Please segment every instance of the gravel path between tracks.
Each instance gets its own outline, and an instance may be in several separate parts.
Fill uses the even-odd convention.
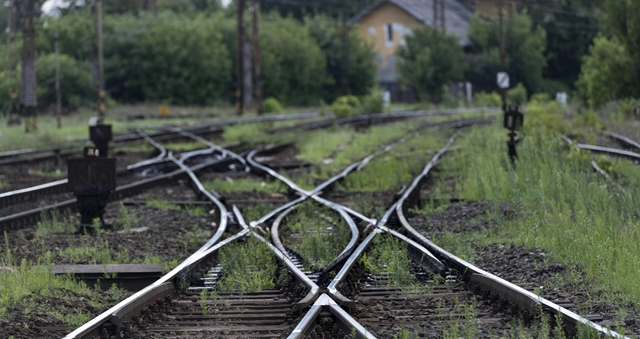
[[[585,284],[585,277],[580,267],[564,265],[550,260],[550,254],[538,248],[528,249],[509,243],[478,244],[475,240],[472,244],[473,264],[519,286],[538,293],[542,296],[590,319],[598,324],[618,330],[623,326],[627,335],[635,334],[640,336],[640,316],[631,304],[623,304],[606,301],[610,296],[607,292]],[[493,207],[489,202],[475,202],[453,203],[441,211],[429,217],[414,215],[409,218],[409,223],[417,230],[429,238],[435,239],[447,232],[462,233],[483,231],[498,227],[495,221],[486,218],[487,210]],[[516,211],[510,205],[504,204],[499,208],[503,214],[517,217]]]

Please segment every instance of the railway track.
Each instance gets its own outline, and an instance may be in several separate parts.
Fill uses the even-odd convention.
[[[199,159],[200,163],[193,166],[192,171],[199,172],[207,170],[229,170],[233,171],[248,168],[243,158],[225,148],[213,144],[189,132],[175,129],[171,132],[205,144],[209,148],[183,153],[178,161],[163,147],[152,138],[140,131],[137,133],[152,143],[164,157],[149,160],[130,166],[126,169],[120,171],[120,175],[133,172],[139,172],[148,173],[148,169],[155,167],[154,173],[161,172],[165,170],[169,172],[129,183],[119,186],[109,197],[110,202],[116,201],[140,194],[149,189],[181,179],[188,179],[188,172],[179,166],[186,162]],[[13,231],[32,226],[44,216],[54,211],[74,211],[76,206],[76,199],[69,194],[65,194],[68,190],[67,179],[51,183],[6,193],[0,194],[0,208],[5,208],[13,205],[20,204],[28,208],[19,212],[0,217],[0,231]],[[64,197],[68,199],[44,206],[34,206],[30,209],[26,202],[35,201],[49,195],[53,195],[57,197]],[[165,166],[172,163],[173,167]]]
[[[206,282],[214,280],[203,276],[207,271],[211,275],[219,274],[216,270],[216,252],[220,247],[245,236],[249,234],[249,230],[237,208],[234,208],[233,222],[227,222],[239,227],[239,232],[228,236],[224,241],[212,247],[203,246],[200,250],[184,263],[154,284],[155,288],[149,287],[146,293],[138,293],[114,308],[100,316],[93,321],[70,334],[68,338],[85,337],[106,331],[113,333],[125,335],[131,324],[120,321],[125,315],[119,315],[114,319],[114,311],[119,309],[128,310],[128,319],[140,320],[133,317],[134,311],[139,311],[143,305],[149,305],[153,301],[163,298],[172,292],[160,293],[148,292],[151,290],[155,291],[163,284],[172,285],[166,289],[175,292],[177,276],[191,278],[185,279],[193,283],[188,287],[198,292],[207,287]],[[299,301],[293,304],[289,303],[289,308],[293,307],[289,312],[305,308],[315,300],[319,291],[318,286],[305,275],[301,271],[286,255],[273,246],[269,244],[275,255],[281,262],[283,267],[287,268],[296,282],[286,290],[262,292],[260,295],[265,299],[265,295],[270,295],[272,299],[280,299],[281,292],[288,294],[290,299]],[[359,166],[367,163],[375,156],[391,149],[395,145],[390,145],[386,149],[351,166],[346,170],[316,188],[318,192],[339,180]],[[280,210],[310,198],[309,196],[304,196],[261,218],[262,222],[272,219]],[[173,329],[167,331],[177,333],[193,329],[188,327],[195,323],[182,323],[178,322],[169,327]],[[192,182],[198,182],[194,173],[177,159],[172,160],[177,163],[189,174]],[[197,317],[204,316],[202,308],[194,313],[197,319],[213,321],[222,317]],[[190,299],[189,291],[184,293],[173,305],[188,303],[184,298]],[[224,233],[222,218],[226,218],[230,215],[222,212],[220,226],[216,234]],[[248,329],[243,333],[252,332],[264,333],[270,329],[263,329],[257,328]],[[163,325],[161,330],[154,326],[153,330],[166,331],[168,326]],[[253,232],[252,236],[256,237],[265,242],[263,238]],[[211,200],[218,201],[216,196],[208,195]],[[201,184],[195,184],[199,191],[203,190]],[[232,300],[226,299],[222,302],[233,304]],[[218,327],[222,333],[229,330]],[[140,329],[142,324],[136,324],[135,328]],[[342,217],[349,217],[343,211]],[[118,324],[114,331],[113,324]],[[278,328],[278,333],[282,333],[281,328]],[[223,211],[223,207],[219,207],[220,211]],[[150,293],[156,296],[149,297]],[[341,256],[337,259],[343,258],[346,256]],[[283,326],[280,322],[277,326]],[[163,310],[167,308],[158,307]],[[214,330],[210,327],[208,331]],[[168,283],[173,280],[173,284]],[[147,330],[147,326],[142,326]],[[251,164],[252,160],[247,161]],[[229,298],[233,298],[232,294]]]
[[[289,334],[289,338],[376,338],[391,337],[406,328],[427,337],[435,337],[452,328],[450,324],[465,324],[471,315],[480,323],[477,337],[489,337],[491,329],[504,329],[514,316],[527,322],[534,320],[541,312],[560,319],[567,334],[574,335],[582,325],[603,336],[624,337],[568,310],[569,303],[565,300],[547,300],[468,263],[434,244],[415,230],[404,215],[414,204],[421,184],[442,155],[448,151],[458,134],[452,136],[445,147],[441,149],[379,220],[368,217],[348,207],[321,197],[333,184],[369,164],[373,158],[385,153],[416,135],[415,133],[348,167],[344,171],[310,191],[303,190],[285,177],[253,159],[278,151],[277,147],[250,152],[245,163],[255,171],[265,173],[283,182],[300,196],[248,225],[235,205],[232,212],[228,212],[218,196],[204,190],[192,168],[186,165],[187,159],[177,159],[169,153],[168,158],[183,170],[196,188],[216,205],[220,216],[220,225],[208,243],[163,278],[71,333],[65,338],[113,337],[143,337],[170,336],[272,338]],[[351,234],[350,240],[341,253],[320,272],[303,271],[302,258],[283,246],[279,237],[281,224],[295,211],[294,207],[306,201],[326,206],[347,223]],[[244,294],[215,292],[215,298],[202,303],[202,291],[214,291],[216,283],[225,272],[220,269],[219,250],[230,243],[247,241],[250,236],[268,245],[280,268],[287,271],[288,280],[272,289]],[[373,248],[378,240],[391,237],[406,245],[406,256],[411,259],[415,276],[419,283],[429,285],[428,292],[408,294],[401,289],[386,286],[390,276],[367,273],[360,265],[361,257]],[[259,234],[270,229],[271,242]]]

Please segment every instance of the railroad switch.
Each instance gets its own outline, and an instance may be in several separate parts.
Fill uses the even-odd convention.
[[[504,117],[504,127],[509,130],[509,141],[507,142],[508,148],[508,154],[510,159],[513,164],[517,155],[516,145],[520,142],[517,138],[516,130],[522,128],[524,119],[523,113],[519,112],[519,106],[503,105]]]
[[[68,159],[67,161],[69,186],[76,197],[77,201],[77,208],[81,215],[80,232],[86,232],[91,233],[95,231],[93,223],[95,219],[99,220],[101,228],[105,226],[103,218],[108,201],[109,194],[115,190],[116,186],[116,159],[101,157],[101,153],[99,149],[85,146],[83,158]]]
[[[89,133],[90,139],[94,144],[99,151],[99,157],[106,158],[108,153],[109,143],[112,139],[112,125],[94,124],[90,124],[89,129]]]

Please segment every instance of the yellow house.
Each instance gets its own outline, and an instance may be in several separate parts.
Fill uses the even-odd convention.
[[[433,27],[434,19],[434,0],[378,0],[351,19],[351,23],[358,24],[359,34],[362,38],[373,43],[377,55],[376,60],[379,70],[378,74],[380,85],[384,88],[392,92],[392,97],[399,89],[397,84],[398,76],[395,57],[398,47],[405,44],[405,36],[411,34],[413,29],[427,25]],[[469,21],[474,14],[474,9],[469,5],[457,0],[444,0],[444,8],[445,28],[447,32],[456,36],[463,47],[469,45],[468,37]]]

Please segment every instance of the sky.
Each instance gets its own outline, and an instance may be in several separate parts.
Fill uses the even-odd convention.
[[[60,14],[57,8],[65,8],[69,6],[70,5],[69,1],[63,0],[47,0],[42,6],[42,11],[47,15],[56,15]],[[222,3],[224,7],[227,7],[231,1],[232,0],[221,0]]]

